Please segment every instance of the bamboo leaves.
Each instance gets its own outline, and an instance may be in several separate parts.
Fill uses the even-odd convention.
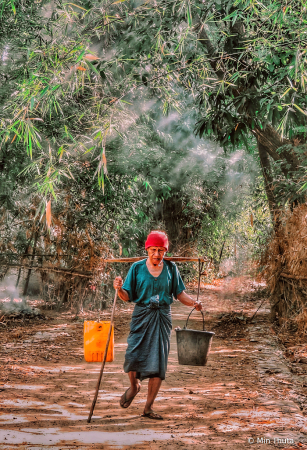
[[[15,16],[16,14],[16,9],[15,5],[14,0],[10,0],[12,10],[14,14]]]
[[[98,178],[98,183],[104,194],[105,182],[105,175],[107,175],[107,161],[105,153],[105,148],[102,148],[100,154],[99,158],[99,162],[96,170],[94,174],[94,178],[96,175]]]
[[[42,157],[44,142],[51,142],[54,160],[61,170],[70,176],[66,165],[72,164],[74,151],[78,155],[93,155],[97,162],[96,173],[98,185],[104,189],[107,163],[106,149],[117,136],[123,136],[134,123],[132,110],[147,92],[160,102],[162,112],[166,115],[173,111],[182,114],[181,91],[199,101],[202,117],[198,129],[228,146],[235,146],[248,141],[250,129],[259,126],[261,130],[269,122],[287,136],[293,124],[302,125],[307,107],[304,95],[306,72],[306,50],[298,38],[305,33],[302,18],[302,5],[291,6],[291,12],[282,10],[280,2],[231,1],[226,4],[217,0],[208,2],[184,0],[157,1],[154,5],[147,2],[137,7],[128,1],[98,2],[94,0],[89,7],[72,3],[57,4],[52,18],[43,20],[44,31],[29,40],[26,47],[18,46],[23,57],[23,80],[19,77],[5,103],[1,134],[3,142],[16,145],[22,142],[29,156]],[[9,8],[12,16],[12,3],[8,0],[2,14]],[[109,127],[108,141],[102,136]],[[93,134],[93,130],[103,130],[100,136]],[[209,40],[214,53],[208,52]],[[286,81],[288,76],[293,90]],[[28,15],[23,14],[26,25]],[[200,38],[202,31],[207,37]],[[27,122],[29,116],[36,118]],[[93,45],[94,36],[98,41]]]
[[[191,8],[191,4],[190,0],[186,0],[186,7],[187,17],[187,21],[190,28],[192,25],[192,17]]]
[[[91,70],[96,73],[96,76],[97,74],[100,79],[100,74],[98,70],[96,68],[90,61],[86,61],[86,63]]]

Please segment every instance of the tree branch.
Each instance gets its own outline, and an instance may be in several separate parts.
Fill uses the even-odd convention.
[[[199,30],[198,35],[198,39],[201,44],[205,47],[206,47],[209,58],[210,64],[219,80],[222,80],[224,77],[224,71],[221,69],[217,69],[218,61],[216,49],[211,42],[211,41],[205,29],[204,25],[199,22],[194,26],[194,30],[200,29]]]
[[[267,125],[265,129],[261,129],[257,127],[251,131],[256,137],[258,142],[260,142],[262,146],[264,146],[268,154],[272,157],[274,161],[280,161],[285,160],[290,167],[289,168],[283,167],[281,168],[286,177],[290,171],[296,171],[300,164],[298,157],[295,154],[293,150],[290,152],[286,150],[282,150],[278,153],[277,150],[284,145],[292,143],[286,139],[282,139],[278,132],[270,125]]]
[[[250,130],[255,136],[260,144],[264,147],[266,152],[272,157],[274,161],[286,161],[290,168],[282,167],[283,172],[286,176],[291,171],[296,171],[300,164],[299,160],[293,151],[291,152],[284,150],[278,153],[276,150],[286,144],[290,144],[290,141],[282,138],[279,134],[271,125],[267,125],[264,129],[258,127],[254,128],[252,126],[252,121],[250,117],[247,117],[247,123]],[[206,48],[210,64],[215,72],[218,79],[221,80],[225,78],[225,72],[218,64],[217,52],[208,35],[203,24],[200,21],[193,26],[195,31],[199,30],[198,35],[199,42]],[[235,29],[230,29],[233,33],[237,34],[240,39],[242,39],[244,31],[244,27],[240,26]],[[234,95],[240,95],[240,92],[234,87]]]

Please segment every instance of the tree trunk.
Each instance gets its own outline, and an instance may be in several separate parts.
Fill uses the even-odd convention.
[[[37,242],[39,237],[40,225],[39,225],[35,235],[33,247],[33,250],[31,259],[29,263],[30,267],[33,266],[36,249]],[[32,269],[30,268],[28,271],[26,279],[24,288],[23,295],[24,297],[27,293],[28,287]]]
[[[180,198],[175,194],[164,200],[164,201],[157,204],[156,219],[159,222],[163,222],[165,225],[166,230],[165,230],[168,235],[170,243],[169,251],[176,251],[178,242],[183,243],[186,241],[182,235],[183,227],[182,218],[182,202]]]
[[[34,232],[35,231],[32,231],[31,236],[27,243],[27,246],[25,251],[25,255],[29,254],[28,253],[29,246],[33,238]],[[17,288],[19,284],[22,268],[23,267],[20,267],[18,273],[18,275],[15,287]]]
[[[17,289],[20,280],[21,272],[22,268],[20,266],[18,273],[17,281],[16,282],[15,286]]]
[[[258,128],[251,130],[256,137],[258,143],[260,142],[265,149],[268,154],[276,161],[280,161],[285,160],[290,167],[282,167],[283,173],[287,176],[290,171],[296,171],[300,164],[299,160],[295,154],[293,150],[284,150],[277,152],[278,149],[284,145],[292,143],[288,140],[282,139],[278,132],[270,125],[267,125],[265,129],[262,130]]]
[[[274,196],[272,189],[273,180],[271,171],[271,167],[268,153],[267,153],[266,149],[260,141],[258,141],[258,149],[262,171],[264,179],[265,189],[268,201],[270,211],[272,220],[274,220],[274,217],[276,208],[276,204]]]
[[[219,68],[218,70],[217,66],[218,60],[216,51],[216,47],[212,44],[210,39],[205,29],[204,24],[199,23],[194,26],[194,30],[199,29],[198,35],[198,39],[203,46],[206,47],[209,58],[211,58],[210,63],[210,64],[214,71],[218,79],[221,80],[224,78],[224,72],[223,70]]]
[[[165,230],[169,238],[170,244],[169,252],[175,252],[180,251],[180,256],[187,256],[189,255],[183,248],[191,239],[194,233],[198,232],[195,224],[190,227],[187,226],[188,218],[184,210],[184,205],[180,195],[174,193],[173,195],[161,202],[157,203],[155,218],[156,221],[165,224]]]

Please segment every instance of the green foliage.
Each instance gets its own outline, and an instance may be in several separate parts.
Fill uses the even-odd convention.
[[[113,254],[132,255],[141,254],[146,233],[153,227],[168,227],[177,250],[185,250],[178,245],[180,240],[194,251],[207,254],[218,262],[222,244],[225,240],[225,256],[232,257],[234,236],[250,249],[252,245],[259,249],[270,231],[270,221],[259,173],[252,160],[241,159],[242,166],[236,173],[251,176],[239,189],[228,158],[193,136],[195,122],[199,135],[217,140],[224,148],[241,149],[244,144],[254,155],[253,130],[271,124],[286,137],[304,142],[306,135],[306,25],[303,3],[295,1],[285,6],[282,2],[212,1],[160,0],[156,2],[114,1],[38,2],[2,1],[0,28],[1,63],[0,112],[0,202],[8,218],[6,229],[10,239],[21,231],[15,223],[29,215],[26,203],[33,200],[31,220],[43,218],[46,202],[51,199],[54,218],[69,215],[68,225],[84,231],[90,221],[94,227],[91,239],[107,243]],[[303,171],[290,180],[285,178],[278,164],[273,169],[280,202],[293,201],[298,189],[307,187]],[[202,26],[214,49],[212,54],[208,40],[197,38]],[[230,191],[237,195],[228,201]],[[249,226],[251,213],[255,224]]]
[[[249,260],[259,258],[272,232],[272,226],[266,197],[264,192],[263,179],[257,166],[248,155],[233,157],[227,165],[228,177],[224,178],[223,190],[219,189],[219,195],[222,194],[220,203],[214,202],[215,213],[204,216],[201,229],[197,240],[199,250],[204,248],[204,254],[210,257],[218,270],[221,261],[228,259],[233,263],[238,263],[238,267],[233,267],[233,270],[242,271],[249,266],[242,267]]]
[[[131,1],[107,3],[95,1],[64,4],[58,0],[53,6],[23,1],[15,4],[15,13],[11,1],[4,3],[3,14],[7,20],[3,26],[9,61],[1,65],[9,73],[1,119],[2,146],[11,143],[22,144],[38,163],[37,180],[43,193],[53,192],[55,183],[64,176],[72,177],[69,169],[75,160],[87,152],[93,152],[97,158],[97,175],[100,186],[104,188],[107,166],[105,151],[106,142],[125,129],[133,127],[136,117],[132,115],[128,105],[136,103],[146,87],[150,96],[160,99],[162,111],[166,114],[172,110],[183,111],[181,90],[199,101],[203,118],[198,121],[197,132],[214,137],[224,146],[246,144],[254,126],[262,128],[269,123],[291,138],[304,135],[306,102],[305,34],[304,5],[297,1],[286,7],[280,2],[256,4],[248,1],[232,2],[207,2],[161,1],[153,6],[149,2],[137,6]],[[213,56],[204,51],[204,45],[196,38],[201,21],[216,48]],[[10,27],[12,21],[18,23],[20,34]],[[222,80],[217,76],[223,72]]]
[[[200,95],[200,100],[203,116],[198,125],[199,133],[212,133],[224,146],[240,144],[256,126],[263,129],[267,123],[271,124],[284,136],[306,138],[306,75],[306,35],[305,4],[296,0],[287,6],[281,1],[273,2],[256,3],[243,0],[238,2],[221,2],[218,6],[216,2],[207,2],[203,12],[208,29],[225,30],[220,36],[215,54],[217,68],[223,75],[223,79],[215,80],[202,88]]]

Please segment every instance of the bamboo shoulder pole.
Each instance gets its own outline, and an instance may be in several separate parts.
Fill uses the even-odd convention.
[[[137,257],[117,258],[113,258],[105,259],[104,262],[109,263],[131,263],[146,259],[148,257],[144,256],[140,256],[142,257]],[[164,257],[163,259],[167,261],[180,262],[206,262],[207,260],[203,258],[191,257]]]
[[[111,317],[110,326],[107,339],[106,346],[105,350],[102,364],[96,388],[94,397],[90,411],[87,421],[89,423],[90,423],[98,396],[101,381],[103,373],[107,355],[110,340],[113,324],[114,326],[114,321],[115,307],[117,298],[118,290],[116,290],[115,293],[114,301],[113,306]]]

